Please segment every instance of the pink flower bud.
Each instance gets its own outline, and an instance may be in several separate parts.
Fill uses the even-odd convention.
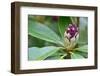
[[[69,48],[69,50],[74,48],[77,43],[79,36],[79,30],[77,26],[78,25],[73,24],[69,24],[69,25],[66,29],[64,34],[65,46],[68,50]]]

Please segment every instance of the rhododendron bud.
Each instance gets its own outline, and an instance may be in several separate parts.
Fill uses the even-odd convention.
[[[76,24],[69,24],[69,25],[66,29],[64,34],[64,38],[65,46],[67,49],[68,50],[72,50],[75,46],[76,45],[79,38],[79,30]]]

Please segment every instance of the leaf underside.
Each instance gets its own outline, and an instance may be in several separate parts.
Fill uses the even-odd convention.
[[[43,60],[52,55],[61,49],[61,47],[48,46],[46,47],[40,48],[36,47],[32,47],[27,50],[29,50],[28,55],[29,56],[28,59],[31,60]]]

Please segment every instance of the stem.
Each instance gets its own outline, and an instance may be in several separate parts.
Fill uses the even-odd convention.
[[[79,28],[79,17],[70,17],[71,20],[73,24],[76,24]]]
[[[77,17],[77,25],[79,28],[79,17]]]
[[[66,58],[69,59],[71,59],[71,54],[68,50]]]
[[[66,58],[67,54],[64,54],[63,57],[62,55],[60,59],[64,59],[65,56]]]
[[[66,55],[65,59],[71,59],[71,50],[64,49],[64,51],[68,52],[67,53],[67,57]]]

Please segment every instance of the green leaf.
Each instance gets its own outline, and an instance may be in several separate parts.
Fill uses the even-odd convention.
[[[60,60],[60,57],[62,56],[56,55],[55,56],[51,56],[45,59],[48,60]]]
[[[71,20],[73,24],[77,24],[75,25],[79,26],[79,17],[70,17]]]
[[[53,54],[47,58],[45,59],[48,60],[60,60],[64,59],[64,57],[68,54],[61,49],[60,50]]]
[[[74,59],[83,59],[84,57],[83,56],[79,54],[74,52],[74,53],[71,54],[71,58]]]
[[[28,56],[29,60],[43,60],[57,52],[57,51],[61,49],[61,47],[48,46],[46,47],[41,48],[35,47],[29,48],[29,52],[28,55],[29,57]]]
[[[59,31],[63,39],[64,36],[64,33],[66,28],[71,22],[71,21],[70,17],[68,17],[60,16],[58,21],[58,25]]]
[[[83,52],[87,52],[88,50],[88,45],[85,45],[78,48],[73,49],[76,50]]]
[[[78,55],[79,54],[85,58],[88,58],[88,53],[87,52],[75,51]]]
[[[35,21],[33,21],[29,20],[29,21],[28,25],[29,23],[28,28],[28,34],[32,36],[46,41],[58,44],[62,44],[61,40],[60,42],[60,37],[53,31],[45,25],[42,24]]]
[[[32,36],[28,35],[28,48],[31,47],[35,46],[39,47],[43,47],[45,45],[45,41],[39,39]]]

